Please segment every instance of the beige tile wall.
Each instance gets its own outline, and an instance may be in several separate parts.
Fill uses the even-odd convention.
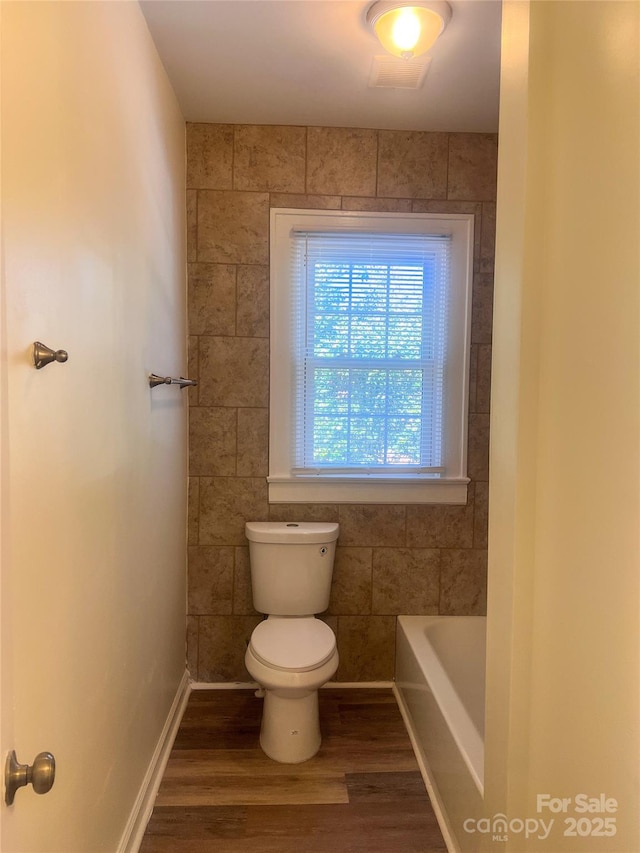
[[[345,681],[388,679],[393,676],[396,614],[476,614],[484,612],[486,591],[488,445],[497,137],[485,134],[437,133],[340,128],[247,126],[189,124],[187,138],[190,372],[199,378],[199,387],[190,390],[189,612],[188,650],[190,673],[200,681],[247,680],[243,662],[246,640],[260,618],[252,607],[246,541],[242,530],[246,520],[332,520],[341,525],[330,607],[324,617],[337,633],[341,664],[336,678]],[[475,238],[468,460],[471,483],[468,506],[317,505],[268,505],[267,494],[269,326],[269,208],[292,207],[387,211],[469,212],[475,215]]]

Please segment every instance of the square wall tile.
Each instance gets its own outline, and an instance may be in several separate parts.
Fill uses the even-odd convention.
[[[407,507],[407,546],[411,548],[471,548],[473,543],[473,486],[469,485],[468,503],[464,505],[412,505]]]
[[[235,408],[210,407],[190,407],[189,412],[189,472],[195,476],[233,476],[236,472],[236,412]]]
[[[335,677],[335,681],[367,681],[390,680],[394,677],[395,665],[395,638],[396,620],[395,616],[346,616],[338,616],[338,631],[337,635],[340,664]]]
[[[236,333],[240,336],[269,338],[270,295],[269,286],[269,268],[265,266],[237,266],[237,275]]]
[[[475,411],[481,413],[490,413],[491,380],[492,358],[492,345],[483,344],[476,347],[478,352],[477,367],[477,379],[476,402]]]
[[[475,502],[474,525],[474,532],[473,545],[474,549],[486,549],[488,546],[488,506],[489,482],[477,482],[475,485]]]
[[[268,473],[268,446],[269,412],[267,408],[239,408],[237,412],[237,475],[243,477],[266,477]]]
[[[235,265],[219,264],[191,263],[188,269],[188,319],[189,333],[193,335],[233,335],[235,330],[236,298],[236,269]]]
[[[268,519],[267,486],[265,478],[218,477],[220,478],[200,478],[200,527],[199,540],[201,544],[246,546],[245,525],[246,521],[263,521]]]
[[[197,381],[199,380],[199,337],[192,335],[188,335],[188,377]],[[199,401],[199,385],[194,386],[190,386],[187,390],[189,406],[197,406]]]
[[[197,255],[199,261],[226,264],[267,264],[269,257],[269,197],[267,193],[249,192],[217,191],[208,190],[198,192],[198,231],[197,235],[198,247]]]
[[[469,393],[468,408],[469,412],[476,412],[477,381],[477,377],[478,347],[472,344],[470,348],[469,371]]]
[[[467,456],[468,468],[468,476],[475,481],[489,481],[489,414],[479,413],[473,413],[469,417],[468,452]]]
[[[439,611],[441,615],[486,615],[487,567],[487,552],[483,550],[449,550],[442,552],[441,579],[441,590]]]
[[[495,252],[496,222],[496,203],[486,202],[482,206],[482,224],[481,247],[481,263],[480,272],[493,274],[494,270]]]
[[[497,134],[463,133],[450,133],[449,138],[449,163],[447,197],[451,199],[465,199],[477,201],[495,201],[497,177],[497,153],[498,147]]]
[[[233,127],[229,125],[187,123],[187,187],[197,189],[232,189],[233,139]]]
[[[207,614],[227,614],[232,612],[233,580],[234,549],[229,547],[193,546],[188,549],[188,611],[190,615]]]
[[[345,546],[385,546],[392,547],[405,545],[405,530],[406,510],[404,506],[394,505],[340,505],[339,510],[340,532],[339,544]]]
[[[198,635],[199,625],[197,616],[187,616],[186,649],[186,663],[188,671],[192,679],[196,680],[198,671]]]
[[[199,637],[198,680],[203,682],[234,681],[249,682],[253,680],[247,671],[244,662],[248,642],[255,627],[261,621],[261,617],[219,615],[199,617]]]
[[[372,548],[344,547],[337,547],[336,552],[329,608],[327,612],[331,614],[371,614],[372,577]]]
[[[379,131],[378,177],[377,195],[383,197],[444,199],[447,195],[447,134],[438,132],[402,131],[385,131]]]
[[[233,184],[234,190],[253,191],[270,191],[290,193],[305,193],[306,141],[306,131],[304,127],[284,126],[240,125],[235,127],[234,144]]]
[[[199,478],[190,475],[188,479],[188,545],[197,545],[199,538]]]
[[[213,406],[267,408],[269,401],[269,340],[260,338],[208,337],[202,336],[199,345],[200,371],[199,400],[201,406]]]
[[[193,190],[186,190],[186,212],[187,234],[187,262],[196,261],[197,257],[197,191]]]
[[[376,196],[376,186],[377,132],[373,130],[350,128],[334,128],[310,127],[307,131],[307,193],[325,195]]]
[[[472,343],[483,344],[490,344],[492,340],[493,312],[494,280],[491,274],[476,274],[473,281],[471,338]]]
[[[439,598],[440,551],[435,549],[375,548],[373,552],[373,599],[372,609],[375,614],[437,614]]]
[[[258,614],[253,605],[250,567],[249,552],[248,547],[235,547],[235,554],[234,580],[233,601],[233,613],[237,615],[253,615]]]

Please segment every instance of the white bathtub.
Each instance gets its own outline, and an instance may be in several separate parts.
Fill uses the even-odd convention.
[[[439,816],[449,836],[447,840],[451,850],[473,851],[477,842],[477,834],[464,833],[463,823],[466,819],[480,817],[483,796],[484,746],[484,722],[486,617],[428,616],[399,616],[396,651],[396,686],[402,708],[424,767]]]

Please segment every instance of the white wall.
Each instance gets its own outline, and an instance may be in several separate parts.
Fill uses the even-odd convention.
[[[640,849],[638,808],[640,743],[639,660],[640,379],[639,358],[640,233],[639,4],[626,2],[507,2],[504,13],[491,436],[487,760],[486,775],[487,816],[504,811],[508,818],[556,818],[547,841],[511,833],[507,843],[496,843],[492,849],[523,851],[628,851]],[[617,798],[617,834],[612,837],[565,837],[564,817],[576,816],[576,794]],[[537,812],[536,795],[546,793],[571,799],[566,813]]]
[[[59,765],[54,789],[43,798],[21,789],[12,808],[3,808],[2,850],[8,853],[87,853],[116,850],[182,677],[185,664],[186,399],[177,388],[148,389],[147,373],[185,375],[185,231],[184,122],[136,2],[2,3],[2,279],[3,317],[2,578],[3,749],[16,748],[20,762],[31,762],[38,750],[51,749]],[[69,350],[69,362],[36,371],[27,356],[34,339]]]

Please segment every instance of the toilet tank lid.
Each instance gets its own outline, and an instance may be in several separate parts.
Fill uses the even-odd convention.
[[[327,543],[337,540],[339,533],[339,523],[311,522],[246,522],[245,527],[246,538],[251,541],[269,543],[289,543],[304,544]]]

